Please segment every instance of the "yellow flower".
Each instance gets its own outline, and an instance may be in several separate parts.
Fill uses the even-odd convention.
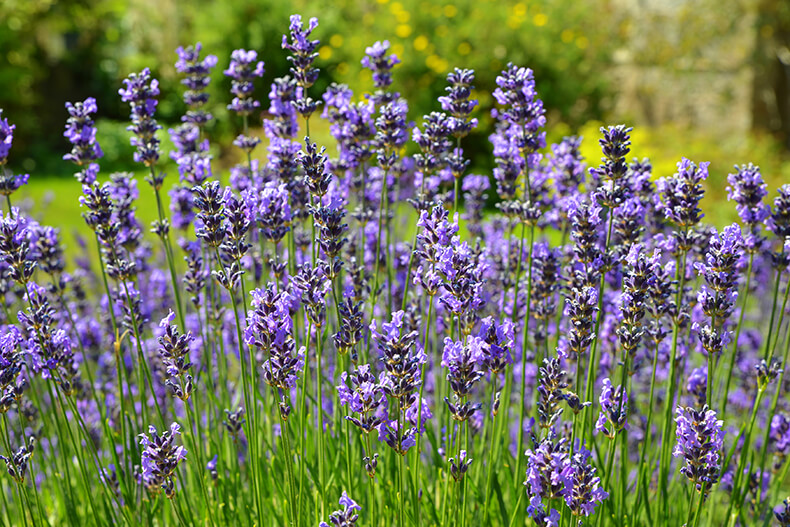
[[[545,14],[541,13],[537,13],[533,18],[533,22],[535,26],[540,27],[544,26],[547,22],[548,18]]]
[[[333,53],[333,51],[331,47],[326,45],[320,47],[318,51],[319,55],[319,56],[322,60],[326,60],[330,59]]]
[[[468,55],[471,51],[471,45],[467,42],[463,42],[458,45],[458,46],[457,50],[460,55]]]
[[[526,15],[527,9],[525,4],[520,2],[513,7],[513,15],[518,17],[522,17]]]
[[[457,13],[458,12],[457,8],[453,5],[449,4],[444,7],[443,12],[445,16],[449,18],[453,18]]]
[[[419,51],[423,51],[427,48],[429,43],[428,39],[423,34],[414,39],[413,45],[415,50]]]
[[[561,36],[561,40],[566,43],[567,43],[571,42],[574,38],[574,32],[570,29],[566,29],[562,31]]]
[[[398,37],[402,38],[406,38],[411,34],[412,30],[411,26],[407,24],[401,24],[396,27],[396,28],[395,32]]]
[[[589,41],[586,37],[582,36],[581,36],[576,39],[576,46],[580,49],[585,49],[589,46]]]
[[[332,47],[337,48],[341,47],[343,45],[344,39],[342,35],[338,34],[335,34],[330,37],[329,42],[329,43]]]

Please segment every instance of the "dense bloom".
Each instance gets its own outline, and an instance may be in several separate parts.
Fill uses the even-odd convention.
[[[444,343],[441,365],[448,369],[447,379],[456,398],[451,402],[449,398],[444,398],[454,420],[463,421],[471,418],[480,405],[465,401],[470,394],[475,383],[482,378],[486,359],[484,348],[484,341],[477,337],[469,337],[466,343],[458,342],[446,337]]]
[[[91,115],[98,111],[95,98],[89,97],[82,102],[72,103],[66,102],[66,108],[69,114],[64,135],[72,145],[72,152],[63,156],[64,160],[72,161],[79,166],[102,157],[103,153],[96,140],[96,126]]]
[[[160,142],[155,133],[162,127],[155,121],[154,114],[158,104],[159,88],[158,79],[152,78],[150,68],[145,68],[139,73],[132,73],[123,81],[126,86],[118,91],[122,101],[128,103],[131,109],[131,125],[126,129],[135,135],[131,139],[131,143],[136,149],[134,157],[135,161],[150,166],[155,165],[159,158]]]
[[[398,453],[404,455],[408,449],[416,444],[414,437],[417,432],[417,427],[399,429],[397,424],[405,420],[405,412],[412,406],[418,404],[418,392],[420,384],[420,368],[426,361],[425,354],[415,348],[415,342],[418,335],[416,331],[408,331],[404,326],[404,311],[399,311],[392,314],[391,322],[382,323],[382,332],[378,331],[375,321],[371,325],[371,334],[378,348],[384,370],[380,376],[379,382],[384,393],[395,401],[399,412],[404,413],[404,420],[387,421],[379,425],[379,437]]]
[[[718,481],[721,465],[721,454],[725,432],[722,429],[723,421],[716,419],[716,412],[705,406],[699,411],[689,407],[677,406],[675,413],[677,443],[673,451],[673,455],[684,460],[686,464],[679,471],[695,484],[698,490],[704,485],[710,486]]]
[[[600,478],[596,475],[596,470],[590,462],[591,453],[582,447],[572,455],[570,461],[565,467],[561,475],[561,479],[564,483],[562,493],[566,503],[574,516],[589,516],[593,514],[596,506],[609,497],[608,493],[602,488]]]

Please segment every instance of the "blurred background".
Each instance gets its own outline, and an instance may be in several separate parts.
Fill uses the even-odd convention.
[[[598,126],[623,122],[635,127],[632,155],[652,158],[656,177],[672,173],[680,156],[711,163],[710,200],[726,200],[724,179],[734,164],[752,162],[761,166],[770,187],[790,181],[790,8],[788,0],[549,0],[522,2],[495,0],[355,0],[317,1],[239,0],[179,2],[175,0],[0,0],[0,109],[17,128],[9,162],[12,170],[32,174],[27,196],[37,197],[44,188],[79,194],[70,165],[60,159],[69,148],[61,133],[67,116],[63,103],[95,96],[100,109],[99,141],[105,152],[102,171],[134,170],[126,125],[128,110],[116,94],[125,75],[148,65],[161,82],[162,94],[158,117],[165,129],[177,123],[184,110],[175,66],[175,47],[201,41],[205,52],[219,56],[211,87],[211,110],[218,120],[208,132],[214,143],[228,145],[240,126],[227,117],[230,82],[221,75],[234,48],[256,49],[267,68],[256,94],[265,110],[269,83],[289,69],[280,42],[292,13],[318,17],[320,81],[311,92],[315,98],[331,82],[347,82],[358,94],[373,89],[369,73],[361,70],[360,61],[366,46],[387,38],[402,61],[394,72],[394,87],[410,101],[410,117],[418,122],[423,114],[439,108],[436,98],[443,93],[446,73],[456,66],[476,70],[480,125],[475,138],[464,142],[476,170],[487,170],[493,163],[487,138],[491,130],[490,112],[495,78],[508,60],[532,68],[548,113],[549,142],[570,134],[583,134],[588,163],[598,164]],[[216,151],[218,166],[231,163],[232,147]]]

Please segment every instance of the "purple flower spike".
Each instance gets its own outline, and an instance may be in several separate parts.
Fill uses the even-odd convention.
[[[13,142],[13,134],[16,127],[15,125],[9,123],[7,119],[2,117],[2,109],[0,109],[0,166],[5,165],[7,161],[7,158]]]
[[[319,523],[319,527],[354,527],[359,517],[357,513],[361,508],[354,500],[349,497],[345,490],[343,491],[339,502],[343,509],[331,513],[329,517],[329,523],[323,522]]]
[[[236,49],[232,52],[229,66],[223,73],[232,79],[231,91],[234,97],[228,109],[242,116],[250,115],[256,108],[260,107],[260,102],[253,98],[254,86],[253,82],[255,78],[264,76],[264,63],[257,60],[257,52],[253,50]]]
[[[149,167],[155,165],[159,158],[159,141],[156,137],[156,132],[161,128],[154,118],[155,111],[158,104],[159,84],[157,79],[152,78],[150,68],[144,68],[139,74],[132,73],[123,81],[126,86],[118,91],[122,101],[129,103],[131,110],[131,125],[126,129],[134,134],[130,141],[136,149],[134,158],[136,162],[142,163]]]
[[[564,483],[563,495],[566,503],[574,516],[591,516],[595,511],[595,507],[610,496],[602,487],[600,479],[596,474],[596,470],[589,462],[591,453],[582,447],[574,454],[562,473],[561,478]]]
[[[162,489],[168,498],[172,499],[175,495],[175,474],[177,467],[186,457],[187,451],[183,446],[177,446],[175,442],[180,433],[180,426],[176,423],[172,423],[169,430],[165,432],[160,436],[154,426],[149,426],[149,434],[139,434],[140,444],[143,448],[142,455],[142,483],[151,494],[158,494]]]
[[[676,407],[675,415],[677,443],[673,452],[674,456],[685,460],[686,464],[681,469],[681,473],[694,483],[699,491],[704,483],[710,485],[718,481],[721,466],[721,453],[725,433],[722,429],[723,421],[717,420],[716,412],[710,409],[706,405],[699,411],[689,407]]]
[[[365,68],[369,69],[373,74],[374,85],[378,90],[386,91],[392,83],[392,76],[391,71],[393,67],[401,62],[394,53],[388,53],[391,43],[387,40],[375,42],[372,46],[366,48],[365,55],[361,61],[361,65]]]
[[[184,76],[181,82],[187,89],[184,94],[183,99],[188,108],[187,114],[182,117],[182,121],[198,127],[202,127],[213,118],[211,114],[201,108],[208,102],[209,96],[205,91],[210,83],[210,76],[212,69],[217,66],[218,60],[215,55],[208,55],[201,59],[200,54],[202,50],[202,46],[200,42],[187,48],[179,47],[176,51],[178,59],[175,65],[176,70]]]
[[[71,103],[67,102],[66,107],[69,114],[64,135],[72,145],[72,152],[63,156],[64,160],[71,161],[80,166],[88,162],[101,158],[104,154],[96,141],[96,130],[92,116],[98,109],[94,98],[87,98],[84,102]]]
[[[618,386],[615,390],[609,378],[603,379],[603,389],[599,399],[599,403],[601,407],[601,411],[595,425],[595,429],[611,439],[615,437],[618,431],[627,428],[627,419],[628,397],[623,386]]]

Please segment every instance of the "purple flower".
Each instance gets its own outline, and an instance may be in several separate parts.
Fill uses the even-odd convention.
[[[24,365],[23,356],[19,348],[23,337],[16,326],[9,326],[0,337],[0,415],[8,412],[21,398],[26,382],[24,377],[20,378],[20,374]]]
[[[499,324],[494,317],[487,317],[481,321],[481,326],[477,337],[483,342],[484,364],[485,368],[494,375],[503,373],[508,364],[513,364],[513,359],[511,354],[514,346],[514,326],[510,321],[506,320]]]
[[[784,184],[777,190],[779,195],[774,199],[774,208],[769,218],[766,219],[766,226],[771,231],[783,242],[790,234],[790,184]]]
[[[198,127],[202,127],[214,117],[202,108],[208,101],[209,96],[205,91],[209,85],[211,71],[219,62],[215,55],[208,55],[201,59],[202,44],[198,42],[194,46],[190,45],[186,48],[180,47],[176,50],[178,59],[175,65],[176,70],[184,76],[181,82],[187,89],[183,95],[183,99],[188,108],[187,114],[182,117],[183,122],[192,124]]]
[[[14,208],[5,212],[0,211],[0,262],[5,263],[8,278],[23,285],[32,279],[37,263],[32,252],[31,241],[31,230],[28,226],[25,218],[21,216],[18,209]]]
[[[525,482],[529,495],[532,496],[531,503],[535,498],[539,500],[560,498],[563,494],[563,486],[565,482],[563,478],[563,472],[570,463],[570,456],[568,450],[567,440],[564,438],[557,440],[555,432],[549,431],[548,436],[538,443],[535,448],[526,451],[527,461],[526,481]]]
[[[772,418],[770,425],[770,429],[769,438],[777,454],[781,456],[786,456],[790,451],[790,417],[784,413],[776,413]]]
[[[8,456],[0,455],[0,460],[5,462],[8,474],[19,484],[24,484],[25,478],[27,474],[30,459],[33,455],[36,441],[34,436],[31,436],[27,443],[22,445],[15,452],[9,452]]]
[[[673,451],[673,456],[684,459],[686,463],[681,469],[681,473],[694,483],[699,491],[704,483],[709,486],[718,481],[721,462],[721,452],[723,448],[723,440],[725,433],[722,429],[723,421],[717,420],[715,411],[709,409],[706,404],[700,412],[690,407],[677,406],[675,412],[676,431],[677,443]]]
[[[589,516],[593,514],[596,506],[609,497],[608,493],[600,487],[601,482],[599,477],[595,475],[597,470],[588,462],[592,454],[583,447],[580,447],[579,451],[575,452],[564,469],[561,476],[564,486],[562,493],[569,508],[574,516]]]
[[[158,339],[160,354],[166,367],[167,379],[165,383],[170,389],[173,395],[185,401],[189,398],[193,390],[193,378],[189,372],[192,365],[190,361],[190,344],[193,339],[191,333],[181,334],[173,323],[175,316],[172,309],[167,316],[160,321],[159,328],[164,331]]]
[[[352,373],[341,372],[341,384],[337,386],[340,405],[348,405],[349,410],[356,415],[344,417],[364,433],[368,434],[377,429],[383,423],[382,412],[386,416],[387,401],[386,394],[368,365],[359,365]]]
[[[689,229],[697,225],[703,216],[699,207],[699,203],[704,193],[701,184],[708,176],[708,162],[703,162],[698,165],[683,157],[677,165],[678,170],[672,177],[659,179],[656,184],[661,196],[656,205],[658,211],[663,213],[667,221],[682,229]]]
[[[387,40],[375,42],[372,46],[366,48],[365,55],[361,61],[361,65],[365,68],[371,70],[373,78],[374,85],[377,89],[377,93],[375,99],[378,104],[384,104],[392,100],[397,98],[397,94],[385,95],[392,82],[392,76],[391,71],[395,65],[401,62],[394,53],[388,53],[391,43]]]
[[[600,432],[612,439],[616,436],[617,432],[623,429],[627,429],[627,419],[628,397],[623,386],[619,386],[615,389],[608,377],[603,380],[603,388],[599,400],[601,408],[595,427],[596,431]]]
[[[329,517],[330,523],[320,522],[319,527],[354,527],[359,517],[356,511],[361,510],[361,507],[347,495],[346,491],[343,491],[339,502],[343,509],[331,513]]]
[[[599,141],[603,153],[602,164],[600,168],[590,169],[590,174],[595,178],[612,181],[617,181],[625,176],[628,166],[625,158],[630,151],[630,134],[633,129],[622,124],[617,126],[602,127],[600,130],[603,136]]]
[[[470,99],[471,92],[474,88],[473,84],[475,77],[473,70],[456,68],[447,75],[447,81],[450,85],[445,88],[447,95],[438,98],[443,110],[450,114],[449,131],[454,137],[461,138],[466,136],[478,123],[477,119],[470,119],[469,116],[478,103],[477,99]]]
[[[700,407],[704,405],[707,399],[707,369],[704,367],[694,368],[689,376],[686,385],[686,389],[690,395],[692,395],[696,404]]]
[[[314,17],[309,19],[307,29],[304,28],[301,15],[291,15],[289,28],[290,42],[287,35],[282,36],[282,48],[288,50],[292,53],[288,58],[292,65],[290,70],[300,87],[305,90],[313,85],[318,78],[319,70],[312,67],[314,60],[319,54],[315,51],[321,41],[308,38],[318,25],[318,19]]]
[[[536,525],[543,527],[559,527],[561,518],[560,514],[557,510],[552,508],[548,511],[544,506],[540,497],[533,495],[527,508],[527,515],[533,519]]]
[[[697,299],[705,315],[711,318],[711,324],[701,327],[699,335],[704,349],[709,353],[718,354],[730,339],[729,331],[724,329],[726,321],[732,312],[738,295],[737,280],[738,276],[737,263],[740,258],[743,245],[743,239],[740,228],[736,223],[724,228],[721,235],[714,230],[703,262],[694,263],[694,268],[705,280],[705,284],[701,286]]]
[[[126,129],[134,134],[130,141],[132,145],[137,148],[134,157],[136,162],[142,163],[146,166],[152,166],[159,160],[159,141],[155,134],[161,128],[154,119],[154,115],[158,102],[156,98],[159,94],[159,84],[157,79],[152,78],[150,68],[145,68],[139,73],[132,73],[123,81],[126,86],[118,91],[122,101],[129,103],[131,110],[131,125]]]
[[[775,517],[779,523],[780,527],[790,527],[790,498],[786,498],[782,504],[776,506],[773,511]]]
[[[142,463],[142,483],[150,493],[157,494],[160,490],[164,490],[166,496],[172,499],[175,495],[175,472],[178,465],[186,458],[187,450],[182,446],[177,446],[175,442],[180,433],[180,426],[176,423],[171,423],[169,431],[165,432],[160,436],[154,426],[149,426],[149,434],[139,434],[140,444],[143,448],[141,459]]]
[[[728,174],[727,180],[729,184],[727,188],[728,200],[736,201],[736,209],[742,221],[751,227],[764,222],[770,214],[770,207],[762,203],[763,198],[767,195],[767,188],[760,171],[759,167],[749,164],[735,167],[737,172]]]
[[[398,157],[397,150],[407,142],[408,136],[406,115],[408,110],[408,105],[404,100],[400,99],[385,105],[380,109],[380,113],[375,122],[377,132],[374,141],[379,164],[384,170],[392,169]]]
[[[13,142],[13,134],[16,127],[15,125],[9,123],[7,119],[2,117],[2,109],[0,109],[0,167],[6,164],[8,155]]]
[[[530,132],[535,132],[545,125],[543,102],[537,97],[533,72],[530,68],[518,67],[510,62],[496,79],[497,86],[492,95],[498,104],[507,108],[502,112],[502,118],[513,124],[522,126]]]
[[[71,161],[80,166],[103,157],[103,153],[96,140],[96,129],[92,114],[97,112],[96,100],[90,96],[85,101],[74,103],[66,102],[66,108],[69,114],[63,136],[67,138],[72,145],[71,152],[63,156],[64,160]]]
[[[566,372],[562,370],[559,358],[543,358],[543,365],[539,368],[540,378],[540,382],[538,388],[538,406],[539,426],[544,429],[550,430],[558,418],[564,409],[558,407],[559,402],[565,399],[566,390],[568,386],[566,376]]]
[[[246,201],[251,221],[256,222],[260,233],[271,242],[278,243],[290,229],[292,218],[288,192],[285,185],[270,180],[259,192],[252,189],[243,192],[242,197]]]
[[[242,116],[250,115],[254,109],[258,108],[260,104],[253,96],[254,86],[253,82],[256,77],[262,77],[264,73],[264,63],[257,60],[257,52],[253,50],[236,49],[232,52],[230,63],[224,74],[232,79],[231,90],[234,97],[231,103],[226,108]]]
[[[410,446],[415,445],[414,438],[417,431],[414,427],[407,429],[398,429],[398,422],[406,422],[405,412],[412,405],[419,404],[418,395],[420,384],[421,367],[427,360],[425,353],[414,348],[417,336],[417,331],[409,331],[404,326],[404,311],[399,311],[392,314],[391,322],[382,323],[382,332],[378,332],[375,320],[370,324],[371,334],[377,347],[384,370],[380,375],[379,383],[385,394],[397,403],[398,412],[404,414],[402,419],[383,422],[379,427],[379,437],[399,454],[404,455]]]
[[[245,343],[255,349],[263,362],[263,374],[265,382],[274,388],[281,391],[280,415],[283,420],[287,419],[291,410],[287,400],[291,388],[295,386],[298,374],[302,372],[305,362],[305,348],[300,349],[297,353],[292,333],[293,329],[293,322],[289,311],[290,295],[287,291],[275,292],[274,284],[269,284],[266,289],[256,289],[251,292],[252,300],[252,308],[244,335]]]

